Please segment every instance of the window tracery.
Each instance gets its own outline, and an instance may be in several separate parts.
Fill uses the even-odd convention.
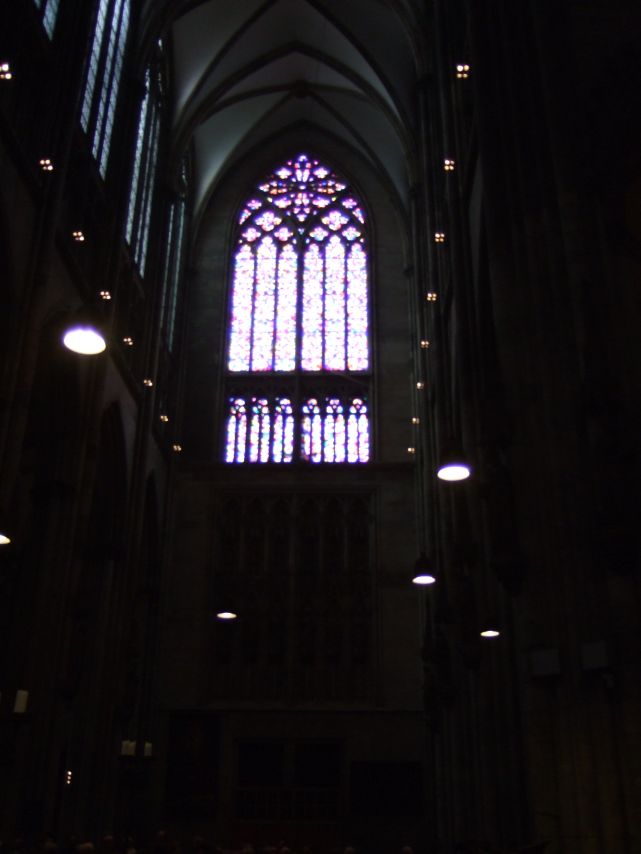
[[[261,462],[362,463],[370,460],[370,426],[368,400],[369,332],[368,258],[363,207],[347,183],[317,160],[302,153],[279,167],[258,186],[238,216],[236,246],[233,258],[227,360],[229,375],[224,459],[229,463]],[[293,382],[280,384],[280,388],[269,387],[260,379],[292,377]],[[351,380],[349,392],[345,387],[345,378]],[[314,377],[323,377],[323,383],[314,383]]]

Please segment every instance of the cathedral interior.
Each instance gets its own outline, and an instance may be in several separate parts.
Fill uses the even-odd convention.
[[[0,844],[8,852],[50,840],[150,839],[160,828],[186,841],[198,834],[225,850],[276,845],[328,854],[350,847],[363,854],[544,851],[548,854],[633,854],[641,850],[640,510],[641,329],[641,7],[630,0],[341,0],[14,0],[0,6]]]

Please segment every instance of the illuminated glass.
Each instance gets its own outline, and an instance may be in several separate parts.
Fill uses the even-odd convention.
[[[314,243],[306,250],[304,258],[303,287],[302,346],[302,369],[308,371],[318,371],[322,368],[323,330],[323,260],[320,248]]]
[[[364,218],[361,207],[353,195],[345,195],[346,186],[328,169],[304,154],[278,168],[258,186],[258,196],[247,201],[238,218],[238,224],[245,226],[239,233],[232,293],[232,310],[227,367],[231,371],[291,371],[299,369],[305,371],[338,370],[367,371],[369,367],[367,258],[362,227]],[[300,342],[292,360],[292,337],[300,326]],[[251,315],[239,322],[236,307]],[[303,293],[301,302],[293,296],[293,288]],[[273,242],[274,237],[282,247],[280,255]],[[303,262],[299,271],[298,259],[302,255]]]
[[[369,417],[366,398],[331,393],[331,384],[322,395],[304,393],[313,386],[313,376],[336,377],[336,384],[345,373],[366,375],[370,368],[369,343],[369,275],[364,213],[361,205],[348,186],[333,171],[303,153],[279,166],[259,184],[238,213],[236,242],[232,262],[226,365],[230,375],[243,374],[248,394],[228,397],[226,462],[282,463],[302,460],[314,463],[366,462],[369,458]],[[278,397],[257,393],[263,376],[300,377],[297,396]]]
[[[126,239],[131,248],[134,260],[142,277],[145,272],[155,180],[156,165],[158,152],[160,125],[160,117],[157,101],[151,88],[151,73],[148,67],[145,77],[145,94],[141,107],[138,124],[134,164],[130,186],[125,232]]]
[[[100,0],[94,31],[83,92],[80,121],[84,131],[90,136],[93,155],[97,162],[101,176],[105,177],[114,122],[130,19],[130,0]]]
[[[59,0],[35,0],[35,5],[42,13],[42,23],[49,38],[52,39],[55,27],[59,6]]]
[[[311,397],[304,400],[297,413],[291,398],[265,395],[248,397],[230,396],[228,403],[226,431],[225,461],[229,463],[289,463],[297,459],[312,463],[364,463],[370,459],[369,421],[366,401],[362,398],[347,397],[332,395],[323,398]],[[297,423],[299,427],[298,444],[296,439]]]

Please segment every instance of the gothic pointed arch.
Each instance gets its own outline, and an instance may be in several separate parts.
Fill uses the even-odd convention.
[[[281,163],[252,189],[237,217],[233,242],[227,327],[225,448],[223,457],[227,463],[364,463],[370,460],[369,383],[370,372],[368,238],[364,206],[347,181],[317,158],[303,152]]]

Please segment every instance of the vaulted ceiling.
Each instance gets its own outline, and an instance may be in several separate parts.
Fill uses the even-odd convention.
[[[163,34],[170,50],[172,69],[173,148],[176,158],[193,143],[196,214],[202,209],[223,172],[239,157],[287,127],[303,124],[320,129],[356,149],[386,181],[402,206],[407,205],[416,118],[416,79],[425,69],[420,67],[427,24],[421,13],[427,4],[416,0],[230,0],[147,2],[147,33]]]

